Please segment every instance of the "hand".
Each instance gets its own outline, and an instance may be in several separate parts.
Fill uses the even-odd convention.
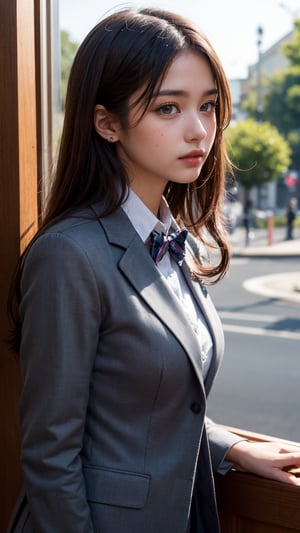
[[[233,463],[235,468],[245,471],[251,472],[264,477],[295,485],[300,486],[300,477],[297,477],[293,471],[298,469],[297,474],[300,474],[300,447],[287,445],[286,446],[279,442],[258,442],[240,441],[231,447],[226,456],[226,460]]]

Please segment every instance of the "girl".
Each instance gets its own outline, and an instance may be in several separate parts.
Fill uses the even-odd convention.
[[[21,400],[22,458],[27,502],[26,531],[65,533],[152,533],[219,532],[212,470],[224,472],[234,466],[296,484],[298,479],[281,469],[288,464],[300,464],[300,454],[292,450],[283,456],[278,448],[245,442],[206,419],[206,401],[223,354],[223,335],[219,320],[202,280],[218,280],[225,274],[230,256],[221,217],[225,172],[229,165],[223,142],[223,132],[230,119],[230,95],[224,72],[208,40],[189,22],[172,13],[152,9],[124,10],[107,17],[90,32],[79,49],[70,75],[63,132],[55,179],[42,226],[22,259],[17,287],[18,315],[15,319],[24,384]],[[203,247],[212,242],[219,252],[219,263],[210,266],[201,257]]]

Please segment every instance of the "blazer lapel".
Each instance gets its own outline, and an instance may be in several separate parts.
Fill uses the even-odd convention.
[[[185,277],[187,283],[193,294],[197,304],[198,304],[205,318],[213,340],[214,352],[208,374],[205,381],[205,387],[207,392],[209,392],[224,352],[224,338],[222,325],[220,319],[203,282],[196,280],[192,275],[185,262],[182,267],[182,271]]]
[[[105,231],[109,242],[124,249],[124,253],[120,257],[118,265],[119,269],[151,309],[172,333],[177,339],[187,354],[192,364],[203,389],[204,388],[201,359],[199,352],[199,345],[194,332],[185,315],[184,310],[181,306],[176,296],[168,285],[166,281],[157,268],[148,251],[123,210],[120,209],[112,215],[99,220]]]

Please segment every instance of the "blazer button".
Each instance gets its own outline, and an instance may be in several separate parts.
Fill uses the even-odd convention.
[[[199,414],[201,410],[201,405],[197,402],[193,402],[190,407],[191,411],[195,414]]]

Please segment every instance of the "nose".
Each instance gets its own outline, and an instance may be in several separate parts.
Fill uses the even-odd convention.
[[[207,131],[201,116],[200,117],[198,113],[192,113],[187,119],[186,129],[185,134],[185,138],[187,142],[199,141],[205,138],[207,134]]]

